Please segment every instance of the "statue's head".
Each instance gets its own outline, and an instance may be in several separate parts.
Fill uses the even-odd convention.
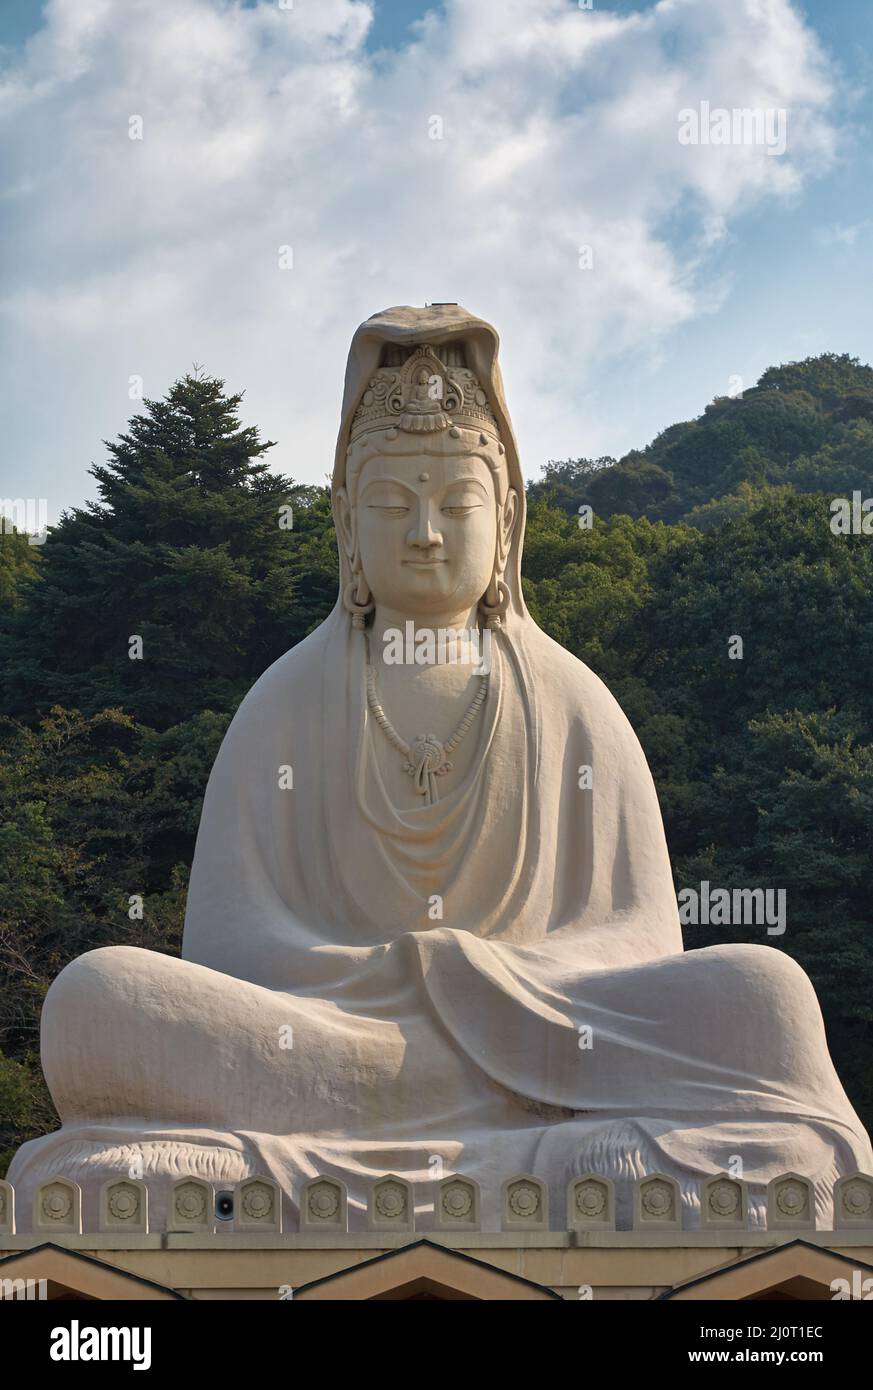
[[[384,345],[380,366],[371,375],[351,423],[342,485],[336,495],[338,532],[351,578],[344,588],[343,601],[355,624],[362,626],[376,603],[413,618],[469,611],[479,605],[484,621],[498,624],[509,595],[503,577],[518,513],[518,493],[510,483],[506,451],[484,389],[466,364],[463,342],[440,347]]]

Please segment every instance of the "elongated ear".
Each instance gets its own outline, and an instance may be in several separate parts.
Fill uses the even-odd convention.
[[[361,568],[357,540],[356,513],[345,488],[340,488],[337,493],[336,523],[339,542],[346,556],[351,573],[351,578],[344,588],[342,596],[344,606],[351,615],[353,628],[364,628],[369,614],[373,611],[374,603]]]
[[[518,515],[518,499],[516,491],[510,488],[503,504],[498,507],[494,567],[490,583],[479,605],[479,613],[489,627],[501,627],[510,602],[510,592],[503,578],[514,529]]]
[[[355,510],[351,503],[346,488],[340,488],[337,493],[337,531],[339,540],[351,568],[355,569],[356,533]]]
[[[496,554],[498,578],[503,576],[519,511],[518,502],[518,496],[515,490],[510,488],[504,503],[498,513],[497,540]]]

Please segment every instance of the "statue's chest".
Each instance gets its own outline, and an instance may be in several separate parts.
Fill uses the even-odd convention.
[[[399,810],[415,809],[443,799],[473,771],[481,749],[481,735],[489,684],[468,667],[446,666],[426,669],[403,667],[379,669],[368,685],[370,753],[390,801]]]

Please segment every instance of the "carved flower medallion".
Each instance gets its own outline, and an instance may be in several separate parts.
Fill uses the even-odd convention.
[[[338,1214],[340,1203],[339,1191],[332,1183],[323,1182],[315,1185],[309,1189],[308,1198],[308,1208],[311,1218],[328,1221],[334,1219]]]
[[[65,1187],[58,1185],[53,1185],[47,1189],[42,1198],[41,1207],[44,1217],[50,1220],[63,1221],[68,1220],[72,1212],[73,1204],[72,1194]]]
[[[596,1219],[603,1216],[606,1210],[606,1192],[602,1185],[594,1182],[588,1182],[576,1187],[575,1198],[576,1207],[580,1214],[587,1219]]]
[[[656,1181],[648,1184],[642,1189],[641,1202],[643,1207],[650,1217],[655,1218],[671,1217],[673,1210],[673,1192],[669,1185],[663,1182]]]
[[[113,1188],[109,1193],[108,1202],[108,1207],[111,1214],[117,1220],[124,1221],[136,1219],[139,1209],[139,1192],[131,1186],[124,1184]]]
[[[778,1209],[784,1216],[795,1217],[800,1216],[806,1210],[807,1196],[805,1189],[798,1183],[786,1183],[778,1189],[776,1199]]]
[[[514,1215],[522,1219],[533,1219],[538,1215],[540,1204],[540,1194],[537,1187],[529,1183],[521,1182],[515,1184],[509,1189],[508,1199],[510,1208]]]
[[[204,1220],[206,1212],[206,1199],[203,1190],[193,1184],[179,1189],[175,1197],[175,1209],[177,1214],[181,1219],[194,1222]]]
[[[250,1220],[261,1221],[269,1221],[273,1213],[273,1194],[270,1188],[262,1184],[255,1184],[244,1190],[242,1203],[244,1213]]]
[[[447,1216],[459,1220],[467,1218],[471,1213],[473,1206],[473,1195],[468,1185],[458,1182],[446,1186],[442,1192],[442,1207]]]
[[[732,1217],[738,1214],[740,1206],[740,1192],[735,1184],[727,1181],[723,1181],[710,1187],[708,1200],[710,1210],[714,1216],[723,1218]]]
[[[407,1197],[406,1190],[399,1184],[390,1182],[381,1185],[378,1189],[375,1196],[375,1203],[376,1209],[381,1216],[387,1219],[401,1220],[405,1218],[407,1206]]]
[[[847,1212],[854,1217],[860,1217],[869,1215],[873,1206],[873,1185],[860,1181],[854,1181],[845,1185],[842,1190],[842,1202]]]

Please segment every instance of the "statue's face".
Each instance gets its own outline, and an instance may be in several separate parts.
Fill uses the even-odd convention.
[[[489,445],[474,452],[469,447],[473,436],[458,441],[445,432],[427,437],[405,437],[399,451],[377,452],[362,465],[357,487],[356,510],[357,538],[361,569],[376,603],[411,615],[461,613],[474,607],[485,593],[494,571],[498,515],[494,478],[487,461]]]

